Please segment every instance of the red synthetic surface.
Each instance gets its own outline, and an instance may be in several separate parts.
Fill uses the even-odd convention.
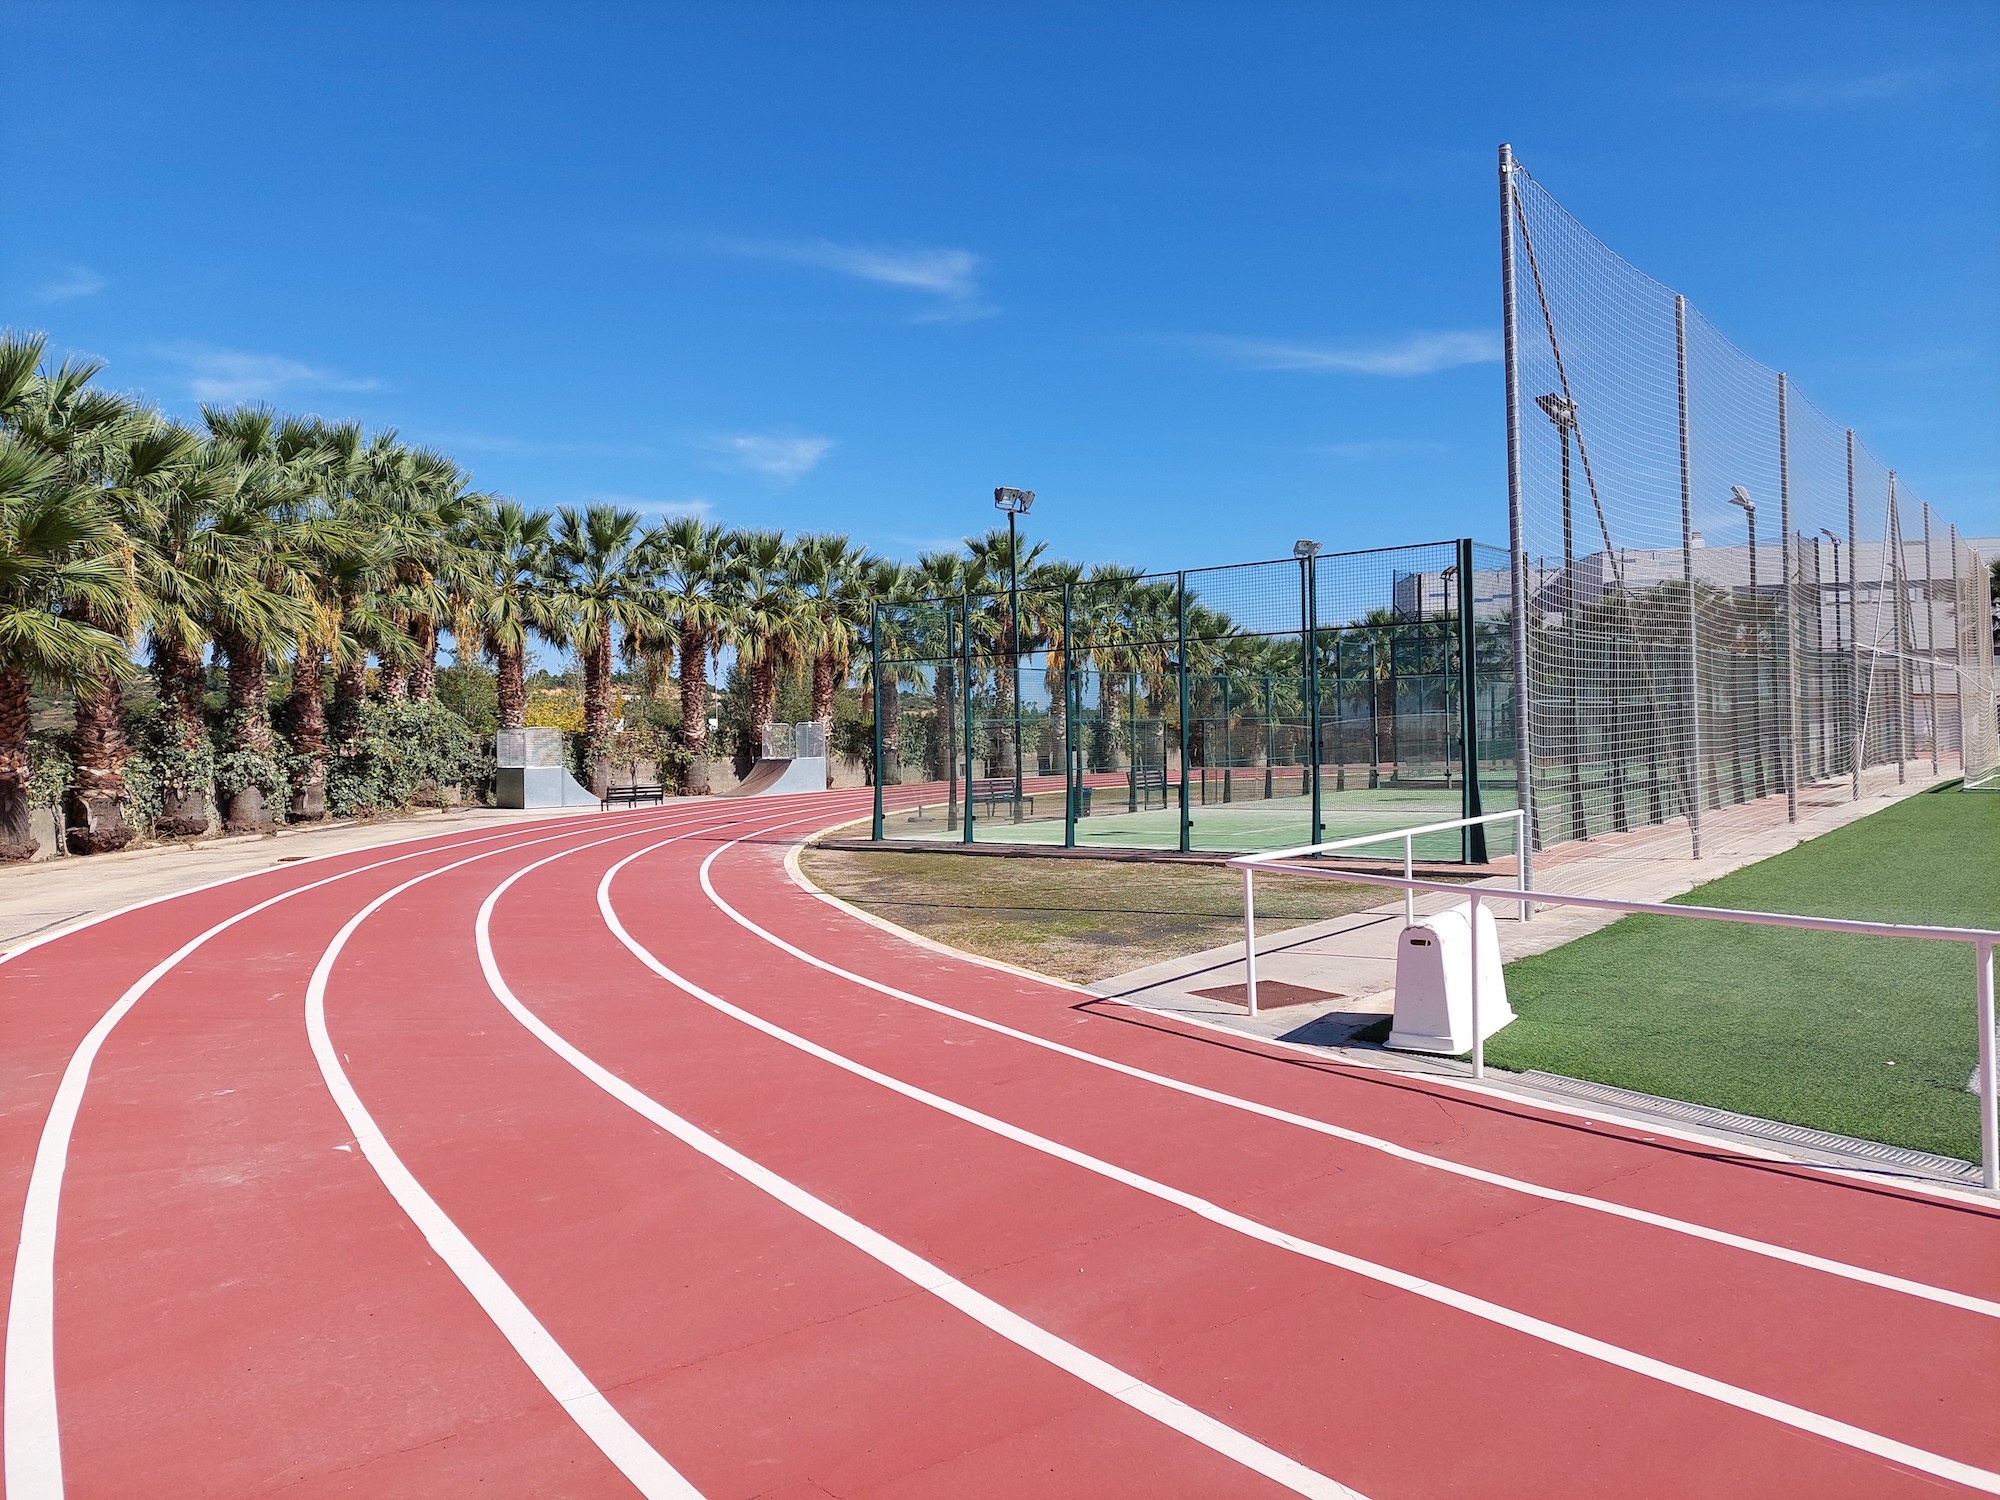
[[[1884,1496],[1966,1490],[1942,1479],[1266,1242],[940,1107],[957,1106],[1291,1235],[1980,1470],[2000,1469],[1991,1377],[2000,1366],[2000,1320],[1459,1176],[1134,1078],[930,1011],[802,961],[736,922],[703,889],[701,869],[742,917],[849,972],[1070,1047],[1468,1164],[1989,1299],[2000,1299],[2000,1214],[1989,1208],[1851,1180],[1192,1027],[913,945],[795,887],[782,863],[796,837],[866,810],[861,792],[542,822],[291,866],[128,913],[0,964],[0,1206],[10,1275],[38,1144],[71,1055],[128,986],[191,937],[273,894],[299,892],[217,935],[167,972],[108,1034],[81,1099],[57,1216],[53,1368],[67,1496],[619,1496],[640,1493],[548,1390],[385,1188],[330,1095],[305,1031],[306,982],[336,933],[370,900],[423,876],[358,926],[328,974],[327,1031],[356,1093],[403,1164],[638,1436],[707,1496],[1280,1496],[1286,1489],[1014,1343],[625,1106],[543,1043],[495,1000],[476,953],[476,914],[496,885],[526,870],[494,906],[492,953],[514,996],[562,1039],[674,1114],[1015,1314],[1252,1439],[1367,1496]],[[635,854],[606,889],[628,935],[698,990],[938,1101],[916,1099],[758,1029],[649,971],[611,932],[598,907],[606,871]]]

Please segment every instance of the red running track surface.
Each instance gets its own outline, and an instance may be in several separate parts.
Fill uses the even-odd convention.
[[[2000,1216],[1990,1204],[1863,1181],[1184,1024],[915,944],[799,887],[785,865],[799,838],[865,811],[865,793],[691,804],[417,840],[282,868],[123,913],[0,963],[0,1223],[8,1226],[4,1470],[11,1500],[130,1496],[1126,1496],[1867,1497],[2000,1491]]]

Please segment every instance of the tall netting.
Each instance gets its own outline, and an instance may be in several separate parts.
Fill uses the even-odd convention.
[[[1508,211],[1518,417],[1520,576],[1529,751],[1521,764],[1538,841],[1547,845],[1685,817],[1699,853],[1704,811],[1784,796],[1794,806],[1801,785],[1846,779],[1857,794],[1870,767],[1989,774],[1995,759],[1993,652],[1965,582],[1977,561],[1949,527],[1854,436],[1817,411],[1783,375],[1744,355],[1683,298],[1604,247],[1517,164]]]
[[[1462,541],[1154,574],[1112,569],[1019,590],[885,604],[875,612],[871,689],[879,704],[879,783],[906,789],[883,803],[882,837],[1219,851],[1274,849],[1433,821],[1510,805],[1514,778],[1505,553]],[[1481,841],[1452,832],[1429,840],[1427,858],[1478,858],[1512,852],[1509,838]]]

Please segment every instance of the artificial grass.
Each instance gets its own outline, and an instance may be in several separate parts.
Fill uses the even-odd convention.
[[[1507,966],[1508,996],[1520,1019],[1487,1042],[1486,1059],[1509,1070],[1538,1069],[1970,1160],[1979,1153],[1977,1106],[1966,1085],[1977,1060],[1973,948],[1964,944],[1813,933],[1652,916],[1630,916],[1595,934]],[[2000,927],[2000,797],[1961,792],[1955,784],[1920,795],[1691,891],[1681,903],[1927,925]]]

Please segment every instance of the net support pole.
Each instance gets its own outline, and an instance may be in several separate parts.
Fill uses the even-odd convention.
[[[871,837],[878,842],[885,838],[884,810],[882,699],[881,607],[878,603],[872,606],[870,630],[871,676],[873,695],[873,803]]]
[[[1255,1018],[1258,1014],[1258,998],[1255,947],[1254,882],[1254,867],[1246,864],[1243,868],[1244,892],[1244,917],[1246,948],[1245,963],[1246,985],[1246,1006],[1248,1017]]]
[[[1898,785],[1906,782],[1906,761],[1911,752],[1911,719],[1912,709],[1909,678],[1910,650],[1905,627],[1907,614],[1903,541],[1900,526],[1897,475],[1892,469],[1887,476],[1888,519],[1885,541],[1888,558],[1888,575],[1884,582],[1891,591],[1893,606],[1892,640],[1896,662],[1895,682],[1894,733]]]
[[[1309,556],[1302,560],[1307,620],[1307,662],[1311,788],[1311,842],[1316,844],[1324,841],[1322,773],[1321,769],[1323,725],[1319,672],[1317,586],[1317,556]]]
[[[1848,592],[1848,654],[1846,693],[1851,735],[1850,754],[1851,800],[1860,800],[1865,724],[1865,706],[1862,699],[1858,634],[1858,606],[1859,564],[1854,430],[1846,429],[1847,512],[1849,545]]]
[[[1939,699],[1937,677],[1938,656],[1932,562],[1932,514],[1928,503],[1923,503],[1924,597],[1926,608],[1925,652],[1927,662],[1928,706],[1927,714],[1933,777],[1940,775],[1940,748]]]
[[[1692,858],[1702,858],[1703,773],[1700,698],[1698,615],[1696,604],[1693,561],[1692,498],[1687,367],[1686,298],[1676,293],[1675,314],[1680,489],[1684,588],[1686,593],[1688,669],[1688,740],[1691,772],[1687,797]]]
[[[1499,146],[1499,172],[1504,373],[1509,530],[1515,779],[1517,807],[1522,811],[1524,826],[1518,856],[1522,885],[1531,884],[1532,853],[1538,838],[1532,795],[1532,756],[1529,691],[1527,567],[1522,486],[1518,334],[1514,254],[1514,157],[1509,144]]]
[[[1473,611],[1475,593],[1472,580],[1473,542],[1468,537],[1457,541],[1457,629],[1460,671],[1458,680],[1462,774],[1462,816],[1469,819],[1483,815],[1482,796],[1478,773],[1480,751],[1477,706],[1477,676]],[[1485,864],[1489,861],[1484,824],[1468,824],[1462,831],[1462,857],[1465,863]]]
[[[1062,596],[1062,662],[1064,787],[1066,804],[1065,821],[1065,848],[1075,848],[1076,826],[1081,780],[1075,721],[1076,697],[1074,690],[1076,674],[1073,655],[1071,582],[1065,578]]]
[[[1471,1077],[1482,1080],[1485,1072],[1482,1026],[1480,940],[1481,897],[1476,888],[1468,892],[1468,923],[1470,931],[1470,1009],[1472,1033],[1471,1058]]]
[[[964,742],[963,759],[964,796],[962,842],[970,846],[974,841],[973,750],[970,595],[961,596],[960,691]]]
[[[1779,466],[1782,544],[1781,548],[1782,606],[1779,619],[1785,633],[1786,713],[1782,768],[1786,788],[1788,822],[1796,823],[1798,814],[1799,748],[1801,729],[1799,697],[1799,633],[1796,612],[1797,590],[1794,583],[1794,545],[1789,462],[1788,377],[1782,371],[1778,376],[1778,418]]]
[[[1954,522],[1948,525],[1948,557],[1952,574],[1954,635],[1952,657],[1954,679],[1955,727],[1959,754],[1961,775],[1969,786],[1973,774],[1965,730],[1966,685],[1963,659],[1964,623],[1968,613],[1963,592],[1958,530]],[[1973,610],[1972,618],[1983,621],[1986,617]]]
[[[1179,831],[1178,848],[1182,853],[1191,849],[1191,821],[1188,780],[1190,767],[1189,674],[1187,643],[1187,611],[1185,573],[1176,574],[1177,616],[1177,643],[1180,767],[1179,792]]]
[[[2000,1075],[2000,1038],[1996,1038],[1994,946],[1989,939],[1976,944],[1977,1021],[1980,1029],[1979,1046],[1979,1103],[1981,1127],[1981,1184],[1989,1189],[2000,1188]]]

